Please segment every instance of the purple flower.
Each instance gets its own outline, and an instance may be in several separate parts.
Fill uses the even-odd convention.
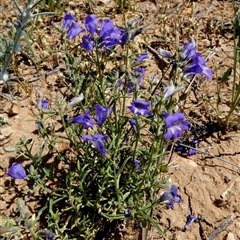
[[[138,171],[141,165],[141,161],[136,159],[134,159],[133,162],[135,166],[135,170]]]
[[[82,30],[79,24],[75,22],[73,22],[69,28],[67,33],[70,40],[70,41],[72,40],[78,35],[85,30]]]
[[[55,238],[55,234],[52,232],[43,231],[42,233],[41,231],[42,237],[43,235],[46,239],[51,240]]]
[[[136,131],[137,123],[135,119],[131,118],[129,121],[130,124],[132,128]]]
[[[192,76],[197,74],[201,74],[204,75],[209,81],[212,77],[212,72],[206,65],[205,59],[203,57],[200,53],[196,52],[197,47],[196,46],[195,40],[192,38],[189,39],[191,40],[187,43],[185,43],[183,48],[181,54],[180,53],[182,59],[181,60],[180,66],[182,69],[184,73],[184,77],[188,78],[186,77]]]
[[[128,30],[122,30],[121,37],[121,45],[125,45],[128,41],[132,39],[132,32],[129,31],[128,33]]]
[[[83,141],[86,142],[90,141],[101,155],[104,157],[105,156],[107,152],[104,146],[104,142],[108,137],[107,135],[95,134],[93,136],[83,135],[82,138]]]
[[[91,35],[93,35],[97,28],[99,20],[97,19],[96,15],[92,14],[90,15],[88,15],[85,20],[85,26],[88,31]]]
[[[143,100],[134,100],[132,106],[128,106],[128,107],[132,113],[144,116],[145,115],[152,115],[152,113],[149,109],[151,103],[149,102],[147,102]]]
[[[105,122],[109,115],[112,111],[113,110],[105,106],[102,106],[98,104],[96,105],[95,106],[96,116],[98,125],[101,127],[104,122]]]
[[[134,73],[136,74],[137,78],[137,82],[140,88],[144,87],[140,85],[140,81],[141,82],[146,71],[145,68],[138,67],[134,69]]]
[[[166,202],[166,206],[168,210],[170,208],[173,209],[174,207],[174,202],[175,204],[174,199],[174,198],[172,194],[171,193],[167,191],[168,192],[164,192],[161,196],[159,201],[162,202]]]
[[[188,43],[185,43],[184,45],[181,53],[183,61],[187,60],[187,61],[193,57],[196,53],[196,51],[197,49],[195,40],[191,37]]]
[[[77,123],[83,125],[83,129],[87,129],[91,127],[93,127],[94,123],[93,119],[92,118],[89,113],[90,113],[90,111],[88,108],[85,113],[71,119],[70,122]]]
[[[39,130],[43,127],[40,121],[36,121],[36,125],[38,130]]]
[[[63,19],[63,26],[65,30],[69,29],[67,28],[70,27],[73,22],[75,18],[71,13],[66,13],[66,14]]]
[[[90,34],[86,36],[83,36],[82,38],[82,42],[81,47],[87,50],[88,51],[92,51],[95,45],[95,41],[93,40],[91,35]]]
[[[200,53],[196,53],[191,59],[191,60],[187,65],[183,67],[184,76],[187,78],[187,77],[192,76],[197,74],[201,74],[204,75],[209,81],[212,77],[212,72],[206,65],[206,64],[205,60]]]
[[[115,27],[112,20],[108,19],[103,22],[101,27],[99,31],[98,30],[99,40],[99,47],[103,47],[105,50],[109,50],[117,45],[121,44],[122,32],[118,27]]]
[[[131,212],[129,208],[126,208],[125,211],[125,215],[129,217],[131,214]]]
[[[11,163],[13,164],[9,167],[7,175],[13,178],[18,179],[25,179],[26,177],[26,172],[21,163],[13,162],[15,163]]]
[[[92,14],[87,16],[84,23],[86,28],[89,33],[87,36],[83,36],[82,41],[81,47],[87,50],[88,51],[92,51],[96,44],[97,46],[101,48],[103,47],[105,51],[109,50],[115,46],[121,44],[122,32],[118,27],[114,26],[113,20],[107,19],[105,21],[97,19],[96,15]],[[101,24],[100,28],[98,31],[98,26],[99,22]],[[98,37],[94,37],[94,36],[95,31],[96,32]]]
[[[174,57],[171,52],[160,48],[159,49],[158,51],[161,57],[162,56],[164,58],[173,58]]]
[[[185,225],[185,229],[188,229],[191,223],[193,222],[198,223],[199,221],[199,219],[193,215],[191,215],[191,214],[187,216],[187,221]]]
[[[188,149],[187,153],[187,157],[188,156],[196,155],[197,153],[198,152],[194,149],[190,149],[192,148]]]
[[[176,186],[174,185],[173,184],[170,190],[171,191],[167,191],[162,194],[159,201],[162,202],[166,202],[166,206],[169,210],[169,208],[173,209],[174,207],[174,203],[180,203],[181,201],[181,197],[178,193],[178,190]]]
[[[177,203],[180,203],[182,199],[181,198],[181,197],[178,193],[178,187],[177,189],[176,185],[172,185],[170,191],[170,192],[173,196],[174,197],[174,201]]]
[[[194,148],[198,147],[197,146],[200,142],[201,141],[197,139],[193,139],[191,143]]]
[[[164,93],[163,100],[164,100],[172,95],[175,91],[175,87],[172,80],[171,80],[168,86],[164,89]]]
[[[175,113],[171,115],[165,112],[164,115],[164,119],[167,131],[166,130],[165,139],[167,139],[165,140],[176,139],[182,136],[182,132],[189,129],[190,123],[184,120],[184,115],[181,113]]]
[[[37,100],[37,105],[40,110],[45,109],[47,108],[49,104],[49,100],[47,98],[42,100],[41,99]]]
[[[183,153],[187,151],[186,150],[185,147],[184,147],[180,145],[175,145],[174,150],[174,151]]]
[[[96,31],[98,24],[99,20],[97,19],[96,15],[92,14],[90,15],[88,15],[85,20],[85,26],[89,33],[89,35],[85,36],[82,37],[82,42],[81,47],[87,50],[88,51],[92,51],[95,45],[95,41],[93,36],[95,31]]]
[[[128,93],[130,93],[134,91],[137,85],[139,88],[140,89],[144,88],[144,86],[140,84],[142,80],[146,70],[145,69],[145,68],[138,67],[133,70],[134,74],[137,79],[136,83],[132,82],[130,82],[124,85],[128,88]]]
[[[136,61],[136,64],[140,64],[142,62],[147,59],[149,59],[149,55],[147,51],[146,52],[140,55]]]

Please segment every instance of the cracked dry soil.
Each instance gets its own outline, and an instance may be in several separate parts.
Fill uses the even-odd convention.
[[[178,186],[183,202],[175,205],[174,210],[168,210],[161,206],[157,209],[159,213],[159,224],[166,233],[167,239],[186,240],[214,239],[219,240],[240,239],[240,182],[239,169],[208,155],[201,153],[189,158],[182,157],[174,153],[171,160],[170,169],[170,180]],[[207,62],[214,72],[214,78],[209,82],[201,78],[198,79],[198,90],[196,94],[191,93],[183,108],[186,115],[199,124],[205,124],[210,121],[215,121],[215,114],[212,108],[202,100],[202,96],[207,96],[211,99],[216,99],[216,81],[233,63],[232,49],[233,45],[233,30],[231,26],[231,20],[234,15],[231,1],[216,1],[212,0],[192,1],[133,1],[136,7],[136,12],[126,11],[126,17],[143,16],[144,23],[154,22],[154,24],[143,32],[146,37],[147,44],[156,49],[159,47],[173,51],[175,46],[184,42],[188,36],[192,36],[196,39],[199,51],[205,56],[214,49],[216,54]],[[57,96],[62,98],[65,87],[61,81],[63,73],[59,70],[52,74],[46,74],[65,64],[60,53],[48,54],[47,49],[61,50],[59,34],[54,28],[52,22],[61,26],[61,16],[57,17],[46,17],[36,23],[40,28],[33,28],[34,41],[33,46],[39,59],[39,66],[37,71],[31,64],[25,62],[23,56],[16,56],[14,63],[17,69],[10,74],[19,78],[11,84],[11,89],[19,96],[20,113],[14,115],[10,114],[12,103],[11,99],[1,86],[0,113],[9,124],[4,126],[1,130],[0,167],[0,185],[1,189],[0,204],[1,215],[14,216],[16,212],[16,198],[21,195],[21,191],[29,187],[22,180],[15,180],[14,185],[6,175],[7,167],[17,154],[4,151],[3,146],[13,146],[23,137],[34,139],[36,148],[42,143],[35,133],[36,128],[35,124],[36,98],[41,97],[49,97],[53,106]],[[216,156],[221,157],[233,163],[240,165],[240,133],[236,130],[222,134],[217,131],[203,139],[199,145],[199,149]],[[66,11],[70,10],[77,15],[78,19],[82,19],[89,11],[99,15],[103,14],[121,23],[122,15],[117,9],[114,0],[104,5],[103,1],[97,1],[90,6],[84,1],[73,1],[66,4]],[[1,34],[7,31],[15,19],[11,0],[0,1]],[[153,57],[147,65],[147,76],[152,76],[157,73],[161,75],[161,67]],[[140,234],[134,231],[129,224],[123,232],[121,239],[127,240],[140,238]],[[201,219],[199,223],[192,223],[187,231],[183,231],[187,216],[192,212]],[[231,82],[224,90],[222,97],[225,102],[230,98]],[[149,229],[149,239],[161,239],[154,229]],[[38,201],[31,202],[30,209],[33,213],[38,205]],[[221,108],[223,115],[230,109],[223,104]],[[58,147],[64,149],[68,147],[65,143],[58,143]],[[38,80],[29,83],[28,80],[40,76]],[[142,42],[141,35],[136,41]],[[30,163],[26,161],[22,164],[26,166]],[[24,5],[24,0],[18,2]]]

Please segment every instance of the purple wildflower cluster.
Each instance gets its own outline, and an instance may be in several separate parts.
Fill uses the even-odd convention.
[[[81,114],[71,119],[70,118],[70,122],[75,123],[77,123],[83,126],[83,130],[84,129],[92,128],[94,125],[94,121],[90,114],[90,109],[87,109],[84,114]],[[100,126],[98,127],[102,127],[103,123],[105,122],[112,111],[112,108],[108,108],[108,107],[97,104],[93,107],[95,107],[96,118],[97,124]]]
[[[123,46],[127,41],[132,40],[135,36],[128,30],[123,30],[115,26],[113,21],[109,19],[98,19],[96,15],[92,14],[87,16],[83,23],[82,27],[75,21],[75,17],[69,12],[64,17],[63,22],[63,26],[70,40],[72,40],[81,33],[83,33],[82,38],[81,47],[89,52],[94,50],[94,48],[101,48],[105,51],[108,51],[119,45]],[[162,49],[160,53],[163,57],[172,59],[173,70],[179,67],[182,71],[185,78],[198,74],[204,75],[209,81],[212,77],[212,71],[206,66],[206,62],[202,55],[197,50],[196,44],[193,38],[190,38],[189,42],[184,44],[180,52],[179,59],[175,59],[171,53]],[[164,137],[167,141],[171,140],[175,140],[182,137],[184,131],[189,130],[190,122],[186,121],[183,113],[178,112],[172,113],[164,112],[163,115],[166,131]],[[90,113],[90,109],[87,109],[84,113],[70,119],[70,122],[80,124],[85,129],[93,128],[96,120],[98,126],[101,128],[111,113],[113,109],[97,104],[94,107],[96,115],[95,122]],[[145,88],[141,83],[145,73],[145,68],[138,66],[143,61],[149,58],[148,51],[138,56],[130,78],[124,81],[120,78],[117,82],[117,87],[124,86],[129,94],[139,89]],[[126,107],[135,115],[129,121],[132,129],[136,131],[137,127],[136,115],[143,116],[153,116],[151,109],[151,102],[138,99],[134,99],[131,105]],[[85,142],[92,144],[102,157],[106,156],[107,152],[104,143],[110,136],[96,133],[92,135],[82,135],[81,139]],[[165,203],[167,208],[173,209],[175,203],[180,203],[182,199],[178,192],[177,186],[172,185],[169,191],[164,192],[159,199],[160,202]],[[163,92],[163,100],[171,96],[174,92],[178,91],[172,79]],[[175,147],[176,151],[184,152],[188,156],[196,154],[196,150],[189,148],[185,148],[180,145]],[[193,215],[188,215],[185,227],[186,230],[191,223],[200,221]],[[140,172],[142,165],[142,161],[134,158],[132,163],[135,168],[136,172]],[[38,102],[39,109],[45,109],[45,102]],[[198,141],[194,139],[190,146],[196,148]],[[126,208],[125,215],[128,216],[131,214],[130,210]]]
[[[180,203],[182,200],[181,196],[178,193],[178,187],[177,189],[176,185],[172,185],[169,191],[164,192],[161,196],[159,200],[161,202],[166,204],[167,209],[173,209],[175,203]],[[197,223],[199,222],[199,219],[195,216],[191,214],[187,216],[187,220],[185,225],[184,230],[188,229],[190,225],[192,222]]]
[[[63,26],[64,28],[67,32],[69,39],[72,40],[78,35],[82,32],[84,31],[78,23],[74,21],[75,19],[75,17],[70,13],[68,13],[64,16],[63,21]]]
[[[180,52],[180,59],[176,60],[172,54],[172,53],[166,50],[160,49],[160,55],[165,58],[169,58],[172,59],[173,66],[174,70],[178,65],[182,70],[185,78],[187,78],[194,75],[199,74],[204,75],[209,81],[212,77],[212,71],[206,66],[206,62],[204,58],[201,53],[197,52],[197,48],[195,40],[192,38],[190,38],[189,42],[184,44],[184,45]],[[171,90],[173,94],[173,86],[171,86],[171,89],[166,90],[166,91],[170,97],[170,94]]]
[[[91,142],[93,145],[102,156],[105,156],[107,152],[106,148],[105,150],[104,142],[108,137],[107,135],[97,134],[93,134],[92,136],[86,135],[82,135],[82,140],[85,142]],[[75,123],[82,125],[84,130],[85,129],[92,128],[95,124],[93,119],[91,115],[90,114],[90,109],[87,109],[84,114],[81,114],[71,119],[70,118],[70,122]],[[102,105],[96,104],[95,106],[96,120],[99,127],[102,127],[103,123],[105,122],[112,111],[112,109]]]
[[[80,25],[74,21],[75,17],[71,13],[67,13],[63,19],[63,26],[67,33],[70,40],[72,40],[78,35],[83,32],[87,33],[82,36],[82,42],[81,47],[88,51],[92,51],[95,46],[102,48],[106,51],[111,49],[118,45],[123,45],[126,43],[125,36],[125,32],[121,29],[115,26],[112,20],[108,19],[105,20],[99,19],[94,14],[88,15],[84,21],[84,26],[82,29]]]
[[[172,185],[169,191],[164,192],[161,196],[159,200],[161,202],[166,202],[166,206],[169,210],[169,208],[173,209],[174,208],[174,204],[176,203],[180,203],[182,199],[180,195],[178,193],[178,188],[174,185]]]
[[[186,78],[197,74],[201,74],[204,75],[209,81],[212,77],[212,71],[206,66],[206,62],[201,53],[197,52],[197,48],[195,40],[192,38],[189,39],[191,40],[187,43],[185,43],[181,52],[181,61],[180,66],[182,69]]]

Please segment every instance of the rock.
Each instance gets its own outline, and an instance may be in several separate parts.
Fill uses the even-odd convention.
[[[19,114],[20,112],[21,107],[16,103],[12,103],[11,107],[9,111],[9,114],[12,116]]]
[[[227,236],[226,240],[235,240],[234,234],[230,232],[229,232]]]
[[[239,229],[240,229],[240,222],[236,222],[235,225],[236,228]]]
[[[15,132],[11,126],[7,126],[5,127],[4,125],[0,131],[1,135],[2,135],[2,139],[10,137],[10,135],[11,135]],[[0,137],[1,140],[1,136]]]

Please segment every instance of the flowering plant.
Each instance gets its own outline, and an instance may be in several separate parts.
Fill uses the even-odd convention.
[[[186,119],[179,106],[179,98],[174,94],[185,87],[180,83],[196,74],[201,74],[209,80],[213,77],[202,55],[197,50],[195,41],[191,38],[179,51],[177,59],[172,53],[162,50],[161,54],[171,60],[170,64],[172,68],[169,82],[165,85],[164,75],[155,81],[151,77],[147,79],[147,66],[144,62],[151,58],[150,53],[146,50],[136,53],[132,47],[135,35],[140,31],[129,26],[120,28],[110,19],[99,19],[95,14],[90,14],[80,24],[71,13],[66,13],[63,19],[63,34],[67,36],[65,62],[66,60],[66,74],[70,82],[66,96],[59,98],[55,102],[51,99],[51,107],[47,98],[38,100],[37,105],[39,114],[38,119],[39,137],[43,140],[40,148],[35,152],[32,141],[22,140],[18,147],[19,156],[24,156],[32,160],[32,164],[28,171],[28,179],[32,180],[37,187],[43,191],[45,204],[39,213],[47,215],[48,220],[44,236],[50,239],[60,236],[67,236],[72,239],[80,238],[96,240],[109,222],[127,219],[134,219],[138,221],[142,229],[147,229],[152,224],[164,237],[164,234],[153,213],[157,205],[163,205],[173,210],[176,203],[180,204],[182,200],[177,187],[173,185],[159,197],[158,192],[168,181],[168,163],[167,159],[168,147],[183,137],[183,132],[190,130],[190,123]],[[14,165],[9,168],[8,175],[15,178],[26,179],[26,173],[21,165]],[[188,156],[195,154],[194,149],[190,148],[186,150]],[[55,159],[49,164],[47,152]],[[58,148],[63,142],[67,147],[63,150]],[[80,42],[69,51],[71,45],[77,41]]]

